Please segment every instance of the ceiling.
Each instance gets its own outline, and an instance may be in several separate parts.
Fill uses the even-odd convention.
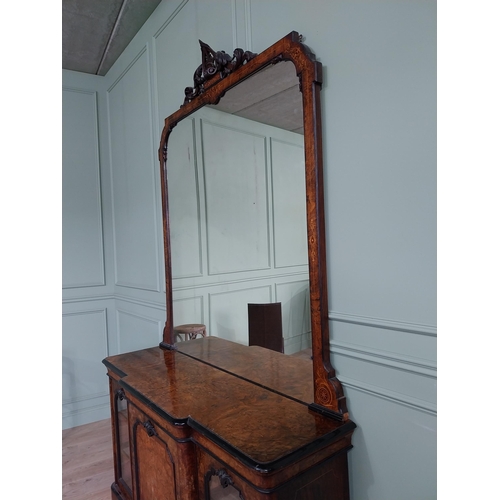
[[[303,134],[302,95],[299,90],[299,85],[294,64],[288,60],[275,65],[271,65],[229,90],[217,105],[216,108],[222,111],[287,130]]]
[[[104,76],[155,9],[162,0],[62,0],[62,68],[87,73]]]
[[[62,65],[63,69],[104,76],[162,0],[62,0]],[[250,119],[303,134],[302,100],[295,69],[291,63],[281,63],[265,69],[229,91],[217,106],[220,110]]]

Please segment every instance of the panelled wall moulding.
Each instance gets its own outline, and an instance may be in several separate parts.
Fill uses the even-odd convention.
[[[68,405],[97,398],[108,394],[107,384],[102,382],[102,371],[100,365],[100,360],[109,355],[108,322],[106,307],[97,309],[86,309],[62,313],[62,366],[63,388],[63,405]]]
[[[437,337],[437,328],[434,326],[405,322],[389,319],[375,318],[359,315],[344,313],[333,311],[329,311],[329,319],[332,321],[336,321],[356,324],[378,328],[387,329],[416,334],[434,337]]]
[[[99,133],[97,99],[97,91],[63,85],[63,161],[66,166],[62,177],[63,193],[63,289],[92,287],[106,285],[104,266],[104,248],[101,193],[101,166],[99,150]],[[80,237],[79,226],[75,226],[73,221],[65,221],[69,215],[79,217],[79,223],[86,226],[85,238]],[[80,121],[78,130],[64,124],[74,115],[78,115]],[[79,266],[72,266],[65,260],[70,258],[79,262]]]
[[[110,161],[112,210],[115,272],[115,285],[155,292],[160,292],[160,245],[158,233],[159,220],[157,211],[159,207],[153,151],[153,117],[150,75],[151,71],[148,54],[148,44],[146,44],[127,67],[109,87],[106,95],[107,99]],[[136,86],[142,82],[143,94],[137,93]],[[147,203],[137,197],[146,192]],[[145,242],[155,242],[149,246],[140,246]],[[141,165],[142,169],[138,173],[136,165]],[[147,163],[143,158],[150,158]]]
[[[161,338],[162,328],[162,321],[151,319],[150,317],[117,308],[116,311],[116,317],[118,336],[117,342],[118,344],[118,352],[128,352],[150,347],[158,343]]]

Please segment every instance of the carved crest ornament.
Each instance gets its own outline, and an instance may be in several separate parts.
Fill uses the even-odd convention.
[[[207,82],[218,74],[220,75],[220,79],[223,79],[244,64],[254,58],[257,54],[238,48],[235,49],[232,57],[224,51],[215,51],[207,44],[199,40],[202,56],[202,64],[196,70],[193,77],[194,86],[185,88],[185,94],[184,105],[188,103],[196,97],[205,91],[205,83]]]

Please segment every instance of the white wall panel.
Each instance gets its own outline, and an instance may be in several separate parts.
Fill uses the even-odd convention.
[[[354,61],[335,53],[330,63],[335,69],[335,92],[331,92],[336,114],[332,113],[329,151],[335,151],[331,165],[344,165],[333,170],[328,183],[328,190],[331,203],[332,224],[336,229],[330,245],[333,259],[329,278],[338,283],[332,294],[332,303],[336,311],[414,323],[436,325],[436,37],[435,2],[417,2],[394,4],[378,2],[338,6],[339,29],[334,32],[331,44],[345,43],[345,51],[357,55]]]
[[[106,310],[91,310],[64,314],[62,322],[63,380],[63,401],[67,403],[104,394],[107,394],[107,382],[101,376],[105,371],[101,364],[102,359],[108,355],[106,315]]]
[[[145,47],[124,73],[108,88],[108,101],[111,148],[111,170],[112,174],[116,285],[158,291],[160,271],[158,245],[157,217],[158,203],[154,171],[157,167],[153,152],[151,99],[149,67],[147,51]]]
[[[272,301],[272,295],[271,286],[263,286],[257,287],[209,294],[210,310],[210,334],[219,337],[246,345],[248,345],[248,303],[268,303]]]
[[[343,383],[349,410],[351,415],[356,415],[356,422],[358,426],[353,435],[353,448],[348,454],[351,499],[356,500],[373,499],[396,500],[433,500],[437,499],[436,488],[436,416],[416,409],[385,397],[379,393],[350,386],[339,377]]]
[[[310,314],[309,285],[309,280],[301,280],[290,282],[280,283],[276,285],[276,301],[282,303],[282,318],[283,334],[285,346],[285,353],[290,354],[307,348],[311,346],[310,331],[311,333]]]
[[[232,130],[204,120],[202,126],[202,131],[208,246],[208,273],[214,274],[270,268],[270,256],[268,214],[266,143],[265,137],[238,130]]]
[[[204,303],[204,296],[192,296],[194,297],[178,298],[174,297],[173,304],[173,313],[176,325],[193,323],[198,324],[205,324]],[[200,292],[193,289],[192,294],[197,294]]]
[[[338,375],[343,380],[348,380],[353,384],[363,387],[367,384],[379,388],[381,394],[393,394],[399,400],[404,401],[415,406],[436,413],[436,374],[431,375],[430,370],[419,370],[403,360],[387,359],[372,355],[368,351],[360,352],[344,349],[334,349],[333,362]]]
[[[361,324],[335,320],[337,321],[331,322],[332,341],[339,345],[357,347],[363,349],[384,351],[387,356],[397,356],[413,360],[415,364],[426,364],[431,366],[436,364],[436,336],[410,331],[401,330],[402,326],[389,328],[380,325],[375,322],[370,324],[364,319],[367,323]],[[362,318],[348,318],[352,321],[360,321]],[[405,324],[406,328],[412,328],[411,324]]]
[[[238,36],[235,21],[233,1],[229,0],[196,0],[196,15],[195,19],[198,38],[212,47],[216,51],[223,50],[227,53],[232,55],[235,48],[240,45],[234,45],[234,36]],[[226,29],[221,29],[222,25]],[[214,15],[215,11],[218,14]]]
[[[195,63],[201,52],[198,41],[199,37],[197,32],[196,15],[196,1],[179,2],[180,6],[173,17],[166,18],[153,37],[155,78],[157,96],[158,122],[157,143],[159,141],[165,118],[178,109],[184,98],[184,89],[193,84],[193,74],[196,68],[201,62]],[[195,62],[194,66],[190,65],[187,61]]]
[[[119,335],[118,340],[118,347],[119,353],[123,353],[130,352],[146,348],[157,346],[162,338],[163,325],[161,321],[156,320],[144,315],[133,313],[117,308],[116,315]]]
[[[101,361],[108,355],[108,347],[106,309],[93,309],[89,309],[76,312],[63,314],[62,321],[62,385],[63,419],[64,428],[83,423],[81,413],[98,410],[98,415],[102,418],[106,417],[108,386],[105,368]]]
[[[189,118],[176,126],[172,133],[169,143],[167,163],[168,193],[172,267],[173,279],[200,276],[203,272],[202,265],[201,219],[200,207],[201,203],[199,182],[197,172],[195,139],[194,120]]]
[[[230,3],[226,0],[191,0],[178,2],[179,6],[172,16],[167,17],[154,34],[153,39],[155,75],[155,85],[157,90],[158,104],[158,131],[162,130],[164,118],[176,111],[183,100],[185,87],[193,85],[193,74],[197,66],[201,64],[199,39],[208,44],[216,51],[224,50],[231,55],[234,49],[233,44],[233,11]],[[221,23],[227,29],[220,29]]]
[[[74,88],[63,88],[62,99],[62,168],[62,274],[63,288],[72,288],[105,285],[101,204],[99,147],[97,106],[97,92]]]
[[[286,142],[271,138],[271,153],[273,200],[274,249],[275,267],[285,267],[303,265],[308,265],[307,231],[306,222],[306,204],[304,148],[302,135],[289,133],[289,140],[295,138],[294,143]]]

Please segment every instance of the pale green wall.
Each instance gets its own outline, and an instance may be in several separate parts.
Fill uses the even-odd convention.
[[[322,96],[331,350],[338,377],[343,382],[352,419],[358,424],[349,458],[352,500],[420,500],[436,498],[436,8],[434,1],[327,1],[193,0],[162,2],[105,78],[63,72],[64,86],[97,92],[99,164],[93,155],[81,160],[100,178],[67,176],[74,184],[64,202],[75,209],[63,222],[63,236],[78,237],[72,224],[85,216],[84,257],[72,268],[65,259],[65,273],[72,287],[63,289],[65,373],[67,384],[73,384],[67,393],[65,426],[107,417],[105,388],[99,377],[85,378],[90,369],[107,377],[100,363],[104,352],[112,354],[155,344],[160,337],[164,316],[161,222],[156,151],[163,118],[178,109],[199,60],[198,38],[230,54],[236,45],[258,53],[293,29],[300,32],[324,66],[324,82]],[[68,136],[70,143],[77,137],[96,150],[94,117],[86,108],[85,121],[73,113],[64,116],[64,126],[77,130]],[[94,106],[92,94],[70,93],[71,106]],[[76,340],[86,339],[87,349],[77,349]]]

